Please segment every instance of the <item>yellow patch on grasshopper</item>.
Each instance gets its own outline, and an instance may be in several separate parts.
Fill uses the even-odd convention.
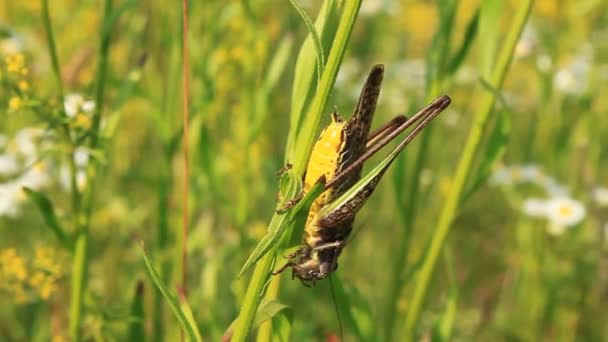
[[[408,120],[405,116],[398,116],[370,135],[370,128],[382,82],[384,69],[383,65],[376,65],[372,69],[363,88],[352,118],[348,120],[342,119],[335,111],[332,115],[332,121],[322,132],[312,150],[304,180],[304,192],[308,192],[319,179],[328,179],[322,194],[312,203],[305,225],[304,245],[295,252],[286,256],[288,262],[273,274],[277,274],[291,266],[294,277],[298,277],[305,284],[326,278],[329,274],[337,269],[337,260],[351,233],[355,216],[374,190],[377,184],[394,159],[416,135],[450,104],[450,97],[443,95],[417,113]],[[363,163],[400,134],[420,120],[414,128],[393,150],[390,154],[362,179],[361,174]],[[293,206],[301,196],[287,203],[287,208]]]

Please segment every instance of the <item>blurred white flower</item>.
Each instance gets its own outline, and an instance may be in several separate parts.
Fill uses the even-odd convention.
[[[543,176],[544,175],[541,170],[539,166],[535,164],[528,164],[520,166],[521,180],[527,182],[538,182]]]
[[[539,71],[544,72],[542,73],[547,73],[552,70],[551,69],[553,65],[551,58],[548,55],[544,54],[537,57],[536,65]]]
[[[79,112],[91,113],[95,107],[95,102],[90,100],[89,101],[85,101],[84,97],[80,94],[73,93],[75,94],[69,94],[65,96],[64,105],[64,109],[67,116],[71,118],[75,117]]]
[[[551,224],[549,229],[550,233],[558,234],[563,232],[565,228],[571,227],[580,223],[585,217],[586,213],[586,209],[582,203],[574,199],[567,197],[555,197],[548,200],[546,210],[547,208],[547,216],[549,219]]]
[[[565,186],[560,184],[556,181],[552,179],[548,180],[544,185],[545,190],[549,196],[557,197],[561,197],[568,196],[570,192],[568,188]]]
[[[47,169],[47,165],[44,161],[39,161],[31,167],[25,171],[25,173],[18,178],[17,181],[21,187],[26,187],[38,190],[46,186],[50,183],[50,177]]]
[[[75,164],[79,167],[84,167],[88,164],[89,158],[89,153],[87,149],[82,147],[79,147],[75,150],[74,155],[74,160]]]
[[[28,164],[34,163],[38,156],[38,149],[37,144],[44,133],[44,131],[40,129],[36,128],[24,128],[17,132],[14,139],[15,144],[14,146],[15,152],[25,159],[25,163]]]
[[[391,74],[399,84],[399,87],[402,91],[403,89],[418,90],[423,89],[426,83],[427,65],[426,60],[419,58],[414,58],[412,59],[407,59],[396,62],[391,67]]]
[[[14,55],[23,51],[23,44],[21,40],[14,36],[9,37],[5,38],[0,38],[0,54],[9,55]]]
[[[0,185],[0,216],[5,216],[13,218],[18,216],[20,212],[20,194],[21,190],[17,184],[13,182]]]
[[[479,80],[479,76],[478,69],[474,67],[468,65],[464,65],[457,70],[454,79],[455,83],[461,85],[471,84],[475,84]]]
[[[538,43],[538,35],[535,29],[531,24],[527,24],[524,29],[518,42],[515,49],[515,58],[524,58],[530,55],[536,47]]]
[[[547,200],[538,198],[529,198],[524,201],[522,207],[522,211],[528,216],[536,218],[543,218],[547,217],[547,211],[548,207],[547,204]]]
[[[557,71],[553,80],[554,86],[557,90],[566,94],[575,95],[579,95],[585,92],[588,85],[589,73],[591,66],[591,58],[585,55],[583,55],[575,58],[567,65]]]
[[[383,12],[388,14],[395,15],[399,13],[400,7],[399,3],[395,1],[385,0],[367,0],[362,2],[360,9],[359,14],[363,16],[370,16],[382,13]]]
[[[592,197],[599,207],[608,207],[608,188],[604,187],[596,187],[592,192]]]
[[[71,179],[69,166],[65,165],[60,169],[59,176],[59,180],[60,184],[65,191],[71,191]],[[86,170],[82,169],[77,169],[76,174],[76,185],[80,191],[84,190],[86,183],[87,179]]]
[[[0,155],[0,175],[5,175],[5,176],[14,174],[19,171],[19,166],[16,158],[15,155],[11,154],[3,154],[5,155]]]
[[[506,166],[502,165],[501,166],[494,170],[494,171],[490,177],[489,182],[493,185],[511,185],[513,182],[510,169]]]

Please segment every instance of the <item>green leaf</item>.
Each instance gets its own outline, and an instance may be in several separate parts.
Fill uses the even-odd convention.
[[[182,308],[181,301],[179,301],[174,293],[168,289],[162,281],[160,276],[149,259],[142,242],[141,249],[147,271],[149,276],[166,300],[183,330],[185,331],[188,341],[202,341],[198,338],[200,335],[195,325],[191,325],[190,321],[186,316]]]
[[[272,318],[272,342],[289,342],[292,328],[293,316],[293,310],[284,310],[280,312]]]
[[[458,70],[468,53],[477,33],[479,24],[480,10],[478,9],[470,20],[465,31],[465,35],[460,47],[453,57],[449,63],[448,70],[447,70],[449,74],[454,74]]]
[[[283,73],[288,62],[290,58],[293,45],[293,39],[291,36],[287,36],[282,39],[274,56],[271,62],[265,79],[263,83],[263,87],[269,90],[275,87],[280,77]]]
[[[317,71],[317,82],[320,83],[320,75],[322,74],[325,64],[323,48],[320,37],[315,27],[310,19],[306,13],[299,5],[295,0],[289,0],[292,5],[296,10],[304,21],[306,25],[315,48],[316,53]]]
[[[184,294],[180,290],[179,295],[179,297],[180,307],[189,325],[191,326],[196,338],[196,341],[203,341],[202,337],[198,328],[190,306],[189,305]]]
[[[27,187],[23,187],[23,189],[30,200],[39,210],[46,224],[52,231],[55,235],[62,246],[72,252],[73,246],[73,241],[68,236],[56,216],[52,203],[44,194]]]
[[[295,143],[302,124],[302,117],[307,112],[316,90],[318,82],[315,76],[318,73],[315,54],[313,46],[313,38],[310,32],[301,47],[296,61],[291,98],[290,127],[286,151],[286,162],[293,161],[296,147]],[[336,27],[334,18],[337,14],[337,7],[334,0],[325,0],[320,10],[315,23],[316,30],[319,34],[320,38],[323,42],[332,42],[334,38]],[[324,52],[329,51],[326,48]]]
[[[290,307],[283,304],[276,300],[262,300],[259,306],[253,323],[252,328],[258,327],[259,325],[267,320],[272,319],[276,315],[285,310],[290,311]],[[226,331],[222,340],[230,340],[235,326],[237,322],[238,318],[237,317],[230,325]]]

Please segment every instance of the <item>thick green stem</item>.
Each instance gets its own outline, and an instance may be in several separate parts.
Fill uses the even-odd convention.
[[[482,100],[480,110],[475,117],[472,129],[467,141],[452,184],[451,191],[441,212],[436,230],[420,270],[413,296],[405,323],[405,341],[414,341],[415,332],[433,273],[453,220],[456,215],[466,180],[471,173],[476,149],[481,142],[495,102],[495,93],[486,92]],[[497,63],[490,82],[494,89],[500,89],[511,61],[514,49],[528,17],[533,1],[527,0],[521,4],[516,14]]]

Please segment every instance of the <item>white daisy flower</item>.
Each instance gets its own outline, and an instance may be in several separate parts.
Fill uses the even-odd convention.
[[[558,234],[564,231],[564,229],[579,224],[585,217],[586,213],[586,209],[582,203],[574,199],[567,197],[555,197],[548,200],[547,205],[547,216],[551,223],[550,232]]]
[[[522,211],[528,216],[536,218],[543,218],[547,217],[547,211],[548,207],[547,204],[547,200],[538,198],[529,198],[524,201],[522,207]]]
[[[604,187],[598,187],[592,190],[592,197],[599,207],[608,207],[608,188]]]

